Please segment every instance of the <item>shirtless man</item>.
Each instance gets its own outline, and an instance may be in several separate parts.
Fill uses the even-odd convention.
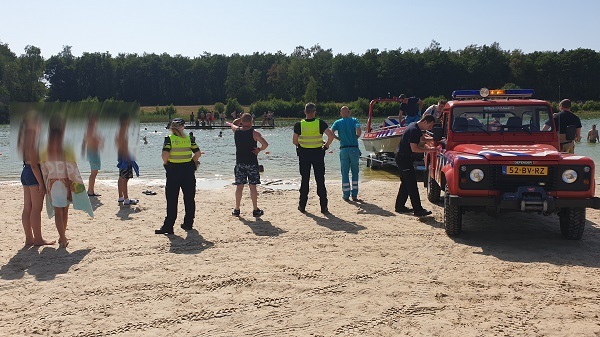
[[[587,140],[588,142],[593,143],[600,141],[599,136],[598,130],[596,128],[596,124],[592,125],[592,129],[588,131]]]
[[[124,206],[135,205],[139,202],[134,199],[129,200],[128,193],[128,180],[133,177],[134,165],[137,169],[137,164],[133,160],[129,154],[128,139],[128,132],[130,121],[129,116],[123,114],[119,119],[119,128],[115,138],[115,142],[117,147],[119,175],[118,182],[118,191],[119,195],[118,202],[123,204]]]
[[[39,163],[38,144],[38,140],[41,127],[41,118],[35,111],[26,113],[20,128],[18,138],[18,150],[23,160],[23,170],[21,176],[24,194],[24,205],[22,215],[22,224],[25,234],[25,245],[33,245],[37,246],[48,245],[53,245],[55,241],[45,240],[42,235],[41,226],[41,212],[43,207],[46,191]]]
[[[90,174],[88,186],[88,196],[93,197],[101,196],[95,192],[95,182],[98,172],[101,168],[100,151],[102,149],[104,140],[98,133],[97,130],[98,117],[94,115],[89,117],[86,133],[84,136],[82,144],[82,155],[87,151],[87,159],[90,164]]]

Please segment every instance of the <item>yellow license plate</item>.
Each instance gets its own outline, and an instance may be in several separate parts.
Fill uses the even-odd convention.
[[[542,166],[503,166],[503,171],[502,169],[504,175],[527,175],[540,176],[544,176],[548,175],[548,167]]]

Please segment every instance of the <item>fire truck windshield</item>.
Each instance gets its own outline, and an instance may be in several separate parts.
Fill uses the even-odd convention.
[[[453,110],[452,130],[456,132],[484,132],[482,133],[497,132],[550,132],[552,131],[551,116],[549,108],[545,106],[488,106],[474,107],[470,106],[468,107],[455,107]],[[549,123],[550,128],[543,131],[545,123]]]

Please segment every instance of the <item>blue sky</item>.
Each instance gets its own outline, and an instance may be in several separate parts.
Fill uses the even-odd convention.
[[[280,51],[289,55],[298,46],[310,47],[318,44],[325,49],[331,49],[334,54],[363,53],[369,49],[390,50],[424,49],[435,39],[444,50],[458,50],[470,45],[489,45],[497,41],[504,50],[520,49],[524,52],[585,48],[600,51],[600,26],[597,20],[600,2],[595,0],[520,0],[490,1],[462,0],[365,1],[349,0],[345,1],[307,0],[303,1],[267,0],[229,1],[225,0],[135,1],[121,0],[87,1],[7,0],[2,3],[2,27],[0,31],[0,42],[7,44],[19,56],[27,44],[39,47],[46,58],[59,53],[64,45],[72,45],[72,52],[77,56],[84,52],[137,53],[164,53],[194,57],[207,52],[213,54],[250,54],[256,52],[274,53]]]

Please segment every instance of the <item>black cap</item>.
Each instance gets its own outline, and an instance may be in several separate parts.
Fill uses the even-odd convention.
[[[399,97],[399,99],[405,99],[406,97],[406,95],[404,94],[400,94]]]
[[[185,126],[185,121],[183,119],[179,118],[175,118],[171,121],[170,126]]]

